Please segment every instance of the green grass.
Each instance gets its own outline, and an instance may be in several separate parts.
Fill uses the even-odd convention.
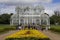
[[[51,25],[51,29],[50,30],[55,32],[60,33],[60,25]]]
[[[0,29],[9,28],[11,26],[7,25],[0,25]]]
[[[8,28],[12,28],[16,26],[10,26],[9,24],[3,25],[5,24],[0,24],[0,29]]]
[[[11,30],[15,30],[17,28],[15,26],[11,26],[7,24],[8,25],[4,24],[6,25],[3,24],[0,24],[0,34],[4,33]]]

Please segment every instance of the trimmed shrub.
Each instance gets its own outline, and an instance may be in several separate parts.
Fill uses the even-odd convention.
[[[4,40],[51,40],[48,38],[44,38],[44,39],[32,37],[26,37],[22,38],[9,38]]]

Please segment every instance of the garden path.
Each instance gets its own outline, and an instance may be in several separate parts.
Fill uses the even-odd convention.
[[[0,36],[0,40],[5,40],[5,37],[12,34],[13,33],[17,32],[17,30],[13,30],[15,31],[10,31],[4,34],[1,34]]]
[[[48,36],[51,40],[60,40],[60,34],[54,33],[50,31],[43,31],[44,34]]]

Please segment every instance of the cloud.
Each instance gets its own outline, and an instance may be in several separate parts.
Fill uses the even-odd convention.
[[[35,3],[35,4],[37,3],[40,4],[40,3],[44,3],[44,7],[45,7],[45,12],[48,13],[49,15],[53,15],[54,14],[54,10],[60,10],[60,3],[52,3],[53,0],[2,0],[2,1],[0,0],[0,3],[2,3],[2,4],[0,5],[1,8],[3,8],[3,9],[0,9],[0,10],[3,10],[0,12],[5,13],[6,11],[7,13],[11,13],[12,12],[15,13],[15,10],[14,11],[15,7],[12,7],[22,3],[27,3],[28,4],[28,3]],[[47,3],[46,5],[45,3]],[[4,3],[4,4],[3,3]],[[2,4],[3,4],[3,5]],[[10,6],[10,7],[9,7]]]
[[[0,2],[8,2],[10,0],[0,0]]]
[[[6,13],[15,13],[15,6],[8,6],[4,8],[1,8],[0,11],[1,14]]]
[[[50,16],[54,14],[55,13],[53,12],[57,10],[60,11],[60,3],[50,3],[52,4],[47,4],[43,5],[45,6],[45,12],[49,14]]]
[[[53,10],[60,10],[60,3],[52,3],[50,4],[46,4],[45,7],[46,9]]]
[[[20,3],[18,2],[25,3],[36,3],[37,2],[48,3],[52,2],[52,0],[0,0],[0,2],[5,2],[5,3],[9,2],[14,3]]]

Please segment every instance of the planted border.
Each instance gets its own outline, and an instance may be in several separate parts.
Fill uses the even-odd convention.
[[[6,37],[6,40],[51,40],[49,38],[40,31],[33,29],[28,29],[26,30],[21,30],[13,34],[11,34],[11,35]]]
[[[26,37],[22,38],[9,38],[4,40],[51,40],[48,38],[43,38],[45,39],[40,38],[30,37]]]

